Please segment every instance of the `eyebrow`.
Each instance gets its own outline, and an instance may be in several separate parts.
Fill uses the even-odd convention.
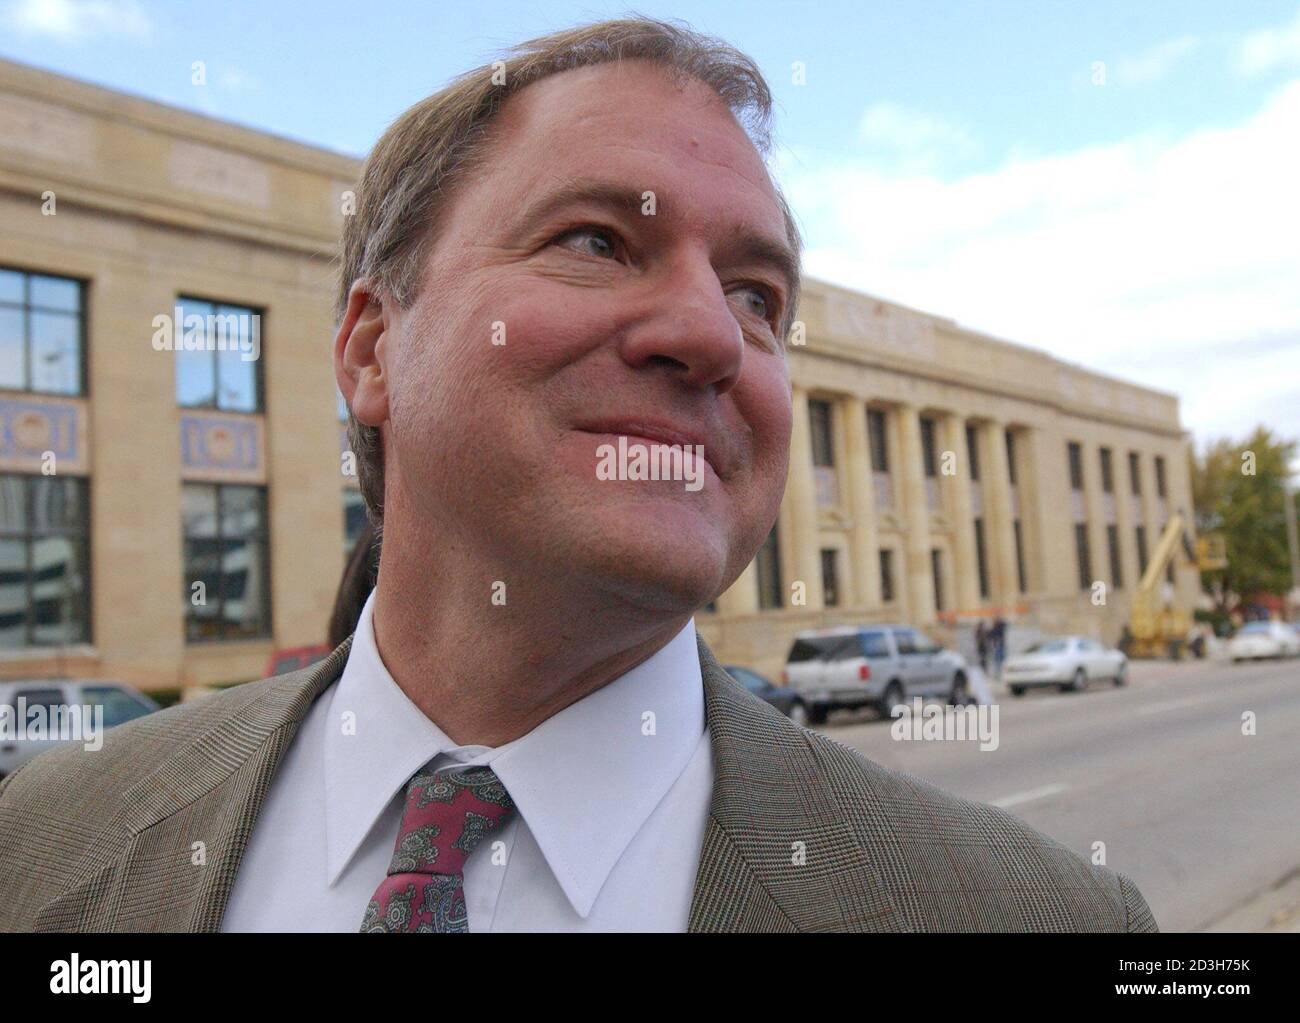
[[[529,228],[566,207],[583,203],[602,206],[630,215],[642,216],[643,199],[640,193],[612,183],[577,179],[542,196],[526,207],[520,221]],[[726,247],[735,252],[745,261],[764,263],[776,269],[781,276],[786,288],[786,301],[791,304],[799,291],[801,265],[798,256],[787,242],[742,227],[728,239]]]

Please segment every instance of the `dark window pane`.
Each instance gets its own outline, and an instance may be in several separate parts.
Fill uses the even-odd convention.
[[[221,583],[222,621],[225,637],[230,638],[263,635],[268,630],[265,615],[267,602],[264,590],[266,574],[265,544],[259,540],[232,539],[222,541]]]
[[[75,479],[54,477],[32,476],[28,481],[32,494],[31,499],[33,520],[31,526],[33,534],[44,534],[52,532],[84,531],[86,527],[82,502],[83,482]]]
[[[34,307],[57,310],[78,314],[81,308],[80,294],[81,288],[79,282],[70,279],[38,275],[30,275],[30,304]]]
[[[220,488],[221,535],[227,538],[257,535],[263,531],[261,489],[254,487],[224,486]]]
[[[922,417],[920,421],[924,474],[928,477],[937,477],[937,464],[935,422],[932,418]]]
[[[886,418],[883,410],[871,409],[868,413],[868,429],[870,445],[872,466],[874,471],[884,473],[889,471]]]
[[[27,591],[27,541],[11,539],[0,539],[0,647],[15,648],[26,645],[28,600]]]
[[[24,338],[24,315],[23,310],[0,306],[0,387],[23,390],[26,386],[26,354]]]
[[[27,508],[27,494],[23,476],[5,475],[0,477],[0,534],[26,533],[28,519]]]
[[[186,538],[216,537],[217,533],[217,488],[209,485],[185,485],[182,490],[182,519],[183,533]]]
[[[832,409],[828,402],[813,399],[808,402],[809,410],[813,465],[821,467],[829,467],[834,465],[834,451],[832,431]]]
[[[84,546],[81,542],[67,537],[48,537],[32,541],[31,598],[31,614],[33,622],[33,641],[41,645],[81,642],[86,640],[83,608],[86,602],[86,584]]]

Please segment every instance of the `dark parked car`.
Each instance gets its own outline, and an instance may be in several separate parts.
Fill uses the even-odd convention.
[[[796,694],[787,688],[776,685],[754,670],[738,666],[723,666],[725,670],[750,692],[772,705],[783,714],[799,725],[807,726],[808,718],[806,707]]]

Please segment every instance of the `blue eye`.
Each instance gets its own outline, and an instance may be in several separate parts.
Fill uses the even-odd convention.
[[[602,258],[616,258],[616,247],[613,234],[607,230],[594,227],[581,227],[566,232],[555,239],[556,243],[562,243],[568,239],[585,236],[598,244],[594,246],[584,244],[579,251]]]

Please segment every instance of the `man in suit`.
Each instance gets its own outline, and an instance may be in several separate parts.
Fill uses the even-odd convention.
[[[335,359],[365,500],[384,537],[378,580],[352,635],[322,664],[155,714],[110,732],[99,755],[59,750],[30,762],[0,788],[0,928],[28,930],[701,931],[1150,930],[1156,926],[1138,889],[996,809],[960,800],[792,724],[730,680],[695,634],[691,616],[740,576],[775,522],[785,482],[792,417],[785,344],[798,296],[800,236],[762,160],[770,93],[745,56],[674,25],[631,18],[526,42],[501,68],[479,68],[405,113],[369,157],[344,234]],[[632,467],[636,453],[676,451],[675,478],[645,478]],[[601,467],[615,450],[624,459],[613,479]]]

